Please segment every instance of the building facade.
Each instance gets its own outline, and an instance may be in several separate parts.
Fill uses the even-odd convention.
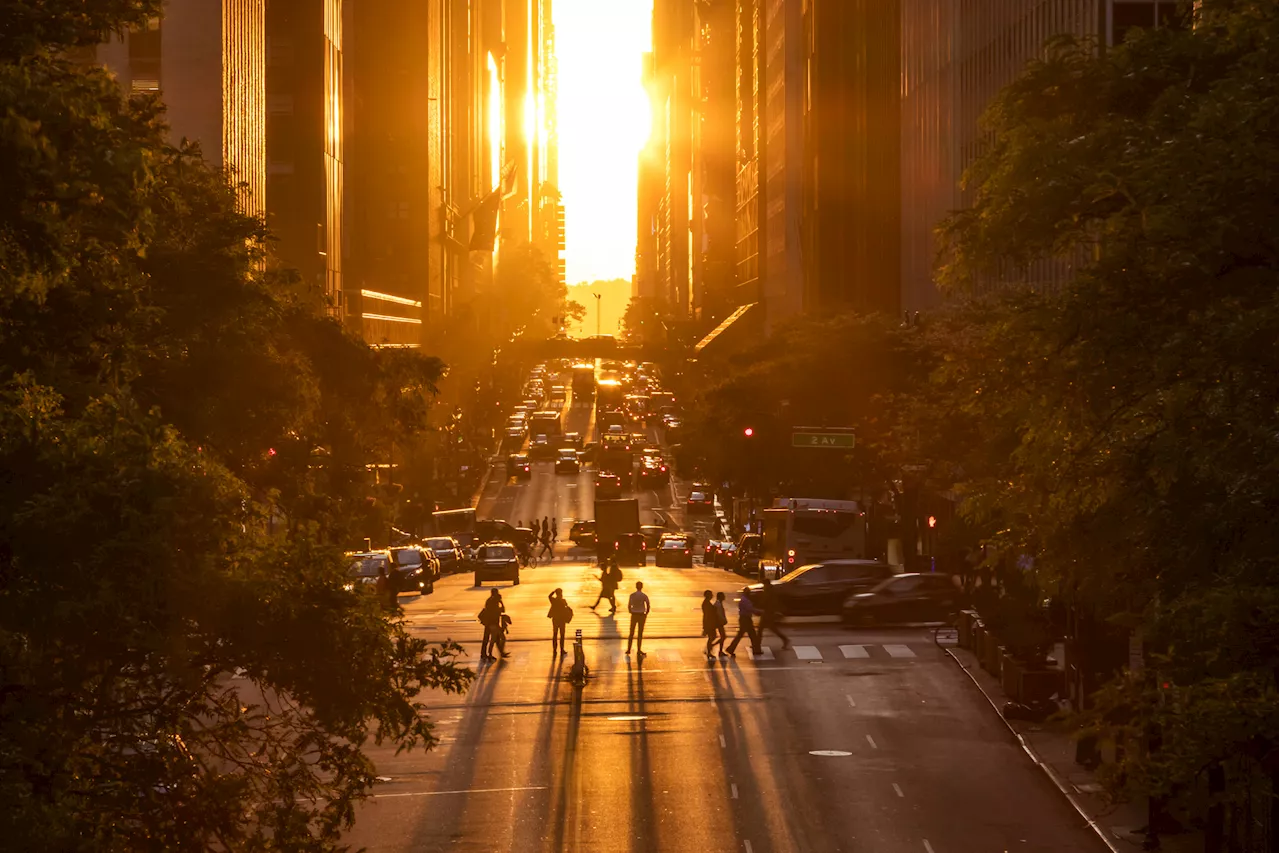
[[[921,311],[940,300],[933,273],[937,249],[933,230],[948,213],[972,204],[972,195],[959,187],[965,171],[983,151],[984,140],[978,119],[999,90],[1020,75],[1028,62],[1042,56],[1047,39],[1063,34],[1094,38],[1103,48],[1121,41],[1130,28],[1155,26],[1170,20],[1176,9],[1176,0],[901,0],[901,104],[900,108],[902,305],[907,311]],[[1030,281],[1056,286],[1072,274],[1070,260],[1043,260],[1022,272]]]
[[[228,168],[240,186],[237,199],[243,211],[257,216],[265,211],[267,189],[265,0],[172,0],[164,6],[164,15],[97,47],[95,59],[111,70],[128,93],[161,95],[174,144],[186,140],[199,144],[203,156],[211,165]]]
[[[298,271],[304,285],[322,294],[329,314],[342,319],[346,309],[343,276],[344,173],[343,0],[267,0],[266,21],[268,51],[267,84],[268,222],[277,241],[275,255],[281,265]]]

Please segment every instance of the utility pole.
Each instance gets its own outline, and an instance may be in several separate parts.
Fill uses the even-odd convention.
[[[602,294],[598,293],[593,294],[593,295],[597,302],[597,336],[600,336],[601,332],[601,306]]]

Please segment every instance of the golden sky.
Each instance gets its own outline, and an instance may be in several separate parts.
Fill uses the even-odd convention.
[[[569,284],[615,278],[631,279],[635,264],[637,156],[649,134],[649,105],[641,80],[641,55],[651,49],[651,0],[554,0],[553,9],[559,77],[558,116],[560,186],[566,210],[566,273]]]

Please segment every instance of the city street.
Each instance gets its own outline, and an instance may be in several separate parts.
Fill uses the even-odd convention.
[[[736,657],[706,661],[699,634],[702,589],[733,591],[743,579],[714,568],[625,570],[624,591],[644,579],[654,611],[646,631],[645,659],[624,656],[626,618],[589,608],[598,590],[591,567],[568,562],[526,571],[521,586],[489,585],[472,589],[468,575],[446,578],[431,596],[401,599],[410,626],[430,639],[460,641],[479,674],[467,696],[426,697],[443,743],[433,753],[371,751],[384,780],[361,808],[350,841],[376,851],[1082,851],[1100,849],[1094,835],[1022,751],[958,667],[934,643],[928,629],[847,631],[832,623],[793,619],[786,627],[795,646],[786,652],[771,634],[763,660],[752,660],[745,642]],[[560,586],[575,610],[573,629],[583,630],[591,679],[579,695],[565,678],[571,658],[553,657],[547,639],[546,594]],[[475,618],[489,586],[500,588],[513,619],[511,657],[496,664],[477,664],[480,627]]]

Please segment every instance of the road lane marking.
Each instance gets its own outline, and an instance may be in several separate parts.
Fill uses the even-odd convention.
[[[851,695],[846,694],[846,698],[850,707],[856,707],[856,703]]]
[[[822,660],[822,655],[816,646],[806,645],[793,646],[798,659],[805,660]]]
[[[893,788],[898,797],[903,798],[905,796],[900,786],[896,783],[892,783]]]
[[[839,648],[846,659],[854,658],[869,658],[869,653],[865,645],[840,645]]]
[[[763,646],[761,655],[757,655],[753,653],[749,653],[751,660],[775,660],[775,658],[771,647]]]
[[[876,743],[870,734],[865,735],[867,741],[873,749],[877,749],[878,747]]]
[[[678,651],[667,649],[657,651],[656,656],[659,661],[666,663],[682,663],[683,659],[681,655]]]
[[[730,787],[731,791],[730,791],[732,799],[738,799],[738,789],[736,783],[731,783]]]
[[[930,843],[927,839],[923,839],[923,845],[926,853],[934,853],[934,849],[932,847]]]
[[[888,644],[883,646],[885,650],[891,657],[898,658],[912,658],[916,657],[915,652],[905,645],[895,644]]]
[[[719,737],[719,740],[721,748],[727,748],[727,742],[725,737],[722,733]]]
[[[750,840],[744,839],[743,841],[745,853],[753,853],[753,848]]]
[[[852,755],[851,752],[840,750],[812,750],[808,753],[811,755],[825,757],[847,757]]]
[[[516,792],[523,791],[548,790],[550,786],[520,786],[516,787],[473,789],[438,791],[396,792],[370,795],[374,798],[383,798],[442,795],[460,795],[484,793]]]

